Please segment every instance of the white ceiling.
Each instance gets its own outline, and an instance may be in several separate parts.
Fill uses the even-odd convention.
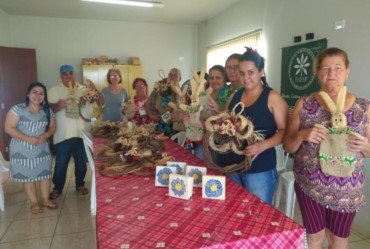
[[[173,24],[195,24],[212,17],[221,12],[240,0],[162,0],[164,8],[147,8],[118,5],[112,5],[88,2],[83,2],[79,0],[0,0],[0,9],[11,15],[19,15],[45,17],[50,17],[80,19],[111,20],[120,21],[149,22],[157,22]]]

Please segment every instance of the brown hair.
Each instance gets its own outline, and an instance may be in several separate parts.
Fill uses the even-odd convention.
[[[347,69],[349,65],[348,55],[345,51],[335,47],[331,47],[333,48],[328,48],[324,50],[317,56],[314,64],[314,68],[313,68],[316,75],[318,75],[319,70],[322,62],[325,58],[333,56],[340,56],[344,59],[343,60],[346,67]]]
[[[143,82],[143,83],[147,89],[148,87],[148,85],[145,79],[143,78],[136,78],[133,82],[132,86],[133,88],[134,89],[135,89],[135,85],[139,82]]]
[[[241,54],[235,53],[233,54],[232,54],[226,59],[225,64],[225,70],[226,68],[226,64],[229,62],[227,61],[233,60],[237,60],[239,63],[241,56]],[[229,81],[226,71],[225,73],[225,82],[229,82],[230,80]]]
[[[120,79],[119,83],[122,83],[122,76],[120,70],[112,68],[113,69],[109,69],[107,75],[107,80],[109,84],[111,84],[110,75],[112,72],[117,73],[119,75]]]

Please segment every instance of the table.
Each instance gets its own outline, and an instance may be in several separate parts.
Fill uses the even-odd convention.
[[[168,188],[154,186],[155,177],[148,177],[128,175],[109,177],[96,173],[97,199],[97,243],[99,249],[148,248],[267,248],[271,249],[294,248],[304,248],[304,228],[299,225],[274,208],[268,205],[227,178],[226,183],[226,197],[225,201],[205,199],[201,198],[201,188],[194,188],[193,195],[190,200],[179,199],[168,196]],[[169,139],[165,144],[165,149],[179,161],[183,161],[191,165],[204,166],[205,163]],[[95,155],[102,149],[103,139],[94,138],[94,153]],[[95,159],[95,164],[98,168],[101,163]],[[213,173],[208,168],[208,174]]]

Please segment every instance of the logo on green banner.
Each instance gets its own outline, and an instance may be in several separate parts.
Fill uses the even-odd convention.
[[[327,42],[326,38],[321,40],[306,43],[283,48],[282,49],[282,60],[281,83],[281,94],[291,108],[295,105],[296,101],[301,97],[306,96],[320,89],[320,86],[318,80],[314,73],[313,66],[316,56],[327,47]]]
[[[292,56],[290,60],[288,69],[289,79],[291,84],[294,88],[298,90],[302,90],[306,89],[311,85],[315,78],[313,71],[313,65],[315,58],[315,56],[311,50],[306,48],[303,48],[296,51]]]

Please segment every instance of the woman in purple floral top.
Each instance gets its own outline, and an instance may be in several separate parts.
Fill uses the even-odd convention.
[[[325,101],[317,92],[298,100],[292,114],[286,135],[283,142],[286,151],[295,154],[293,168],[296,180],[295,188],[303,219],[304,225],[307,231],[309,248],[321,248],[326,236],[329,242],[329,248],[348,248],[348,240],[352,223],[356,213],[365,203],[364,187],[365,179],[364,157],[370,157],[370,147],[369,143],[370,133],[369,119],[370,115],[369,108],[369,101],[357,97],[348,91],[345,97],[344,112],[347,119],[347,127],[361,135],[357,136],[349,135],[346,143],[348,150],[354,152],[357,160],[354,165],[354,170],[350,177],[339,177],[324,174],[320,168],[319,155],[320,143],[327,138],[328,131],[325,127],[331,127],[330,117],[331,113]],[[337,48],[327,48],[316,58],[315,71],[320,82],[320,90],[326,92],[336,104],[339,91],[344,86],[349,74],[349,62],[346,52]],[[321,127],[313,126],[320,123]]]

